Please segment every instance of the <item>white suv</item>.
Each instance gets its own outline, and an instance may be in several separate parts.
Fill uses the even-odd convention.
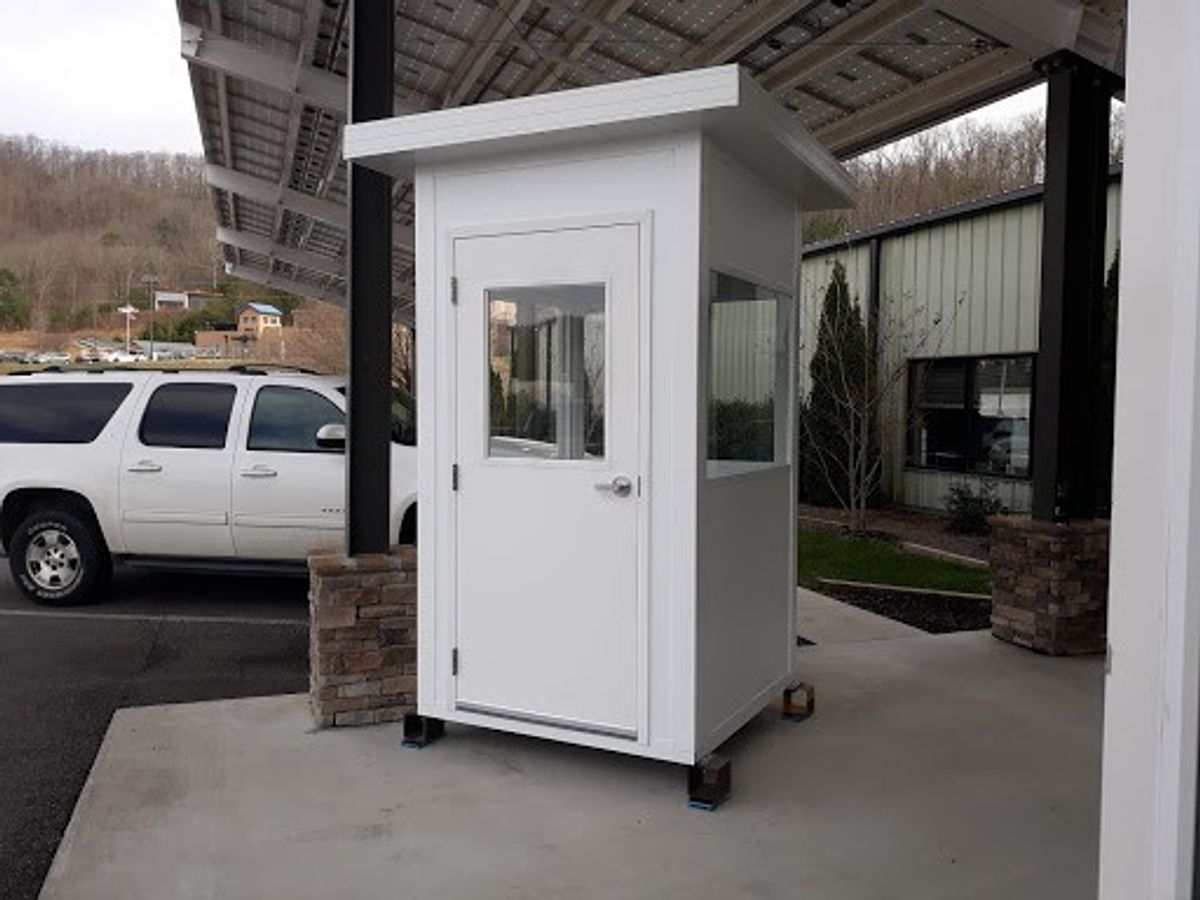
[[[340,546],[344,527],[344,380],[337,377],[244,367],[228,371],[145,371],[129,370],[41,372],[0,378],[0,548],[7,553],[15,581],[26,595],[39,603],[65,605],[86,602],[102,594],[115,559],[135,565],[228,572],[302,574],[308,551]],[[392,410],[391,532],[400,543],[415,540],[416,455],[409,412],[397,403]]]

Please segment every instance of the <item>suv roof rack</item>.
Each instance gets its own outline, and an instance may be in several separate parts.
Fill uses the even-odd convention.
[[[68,367],[53,365],[40,368],[19,370],[7,373],[7,377],[20,377],[41,374],[82,374],[101,375],[109,372],[150,373],[154,372],[172,374],[187,372],[218,374],[241,374],[251,376],[261,376],[281,371],[292,372],[299,374],[319,376],[327,374],[311,369],[299,366],[280,364],[233,364],[227,367],[187,369],[176,366],[147,366],[137,367],[121,365],[79,366]]]

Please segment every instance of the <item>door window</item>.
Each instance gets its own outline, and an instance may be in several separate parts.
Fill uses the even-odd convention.
[[[229,384],[172,383],[157,388],[148,403],[140,426],[139,437],[143,445],[197,449],[223,449],[225,444],[231,410],[236,394],[236,388]]]
[[[341,449],[320,447],[317,443],[317,432],[322,426],[330,424],[344,424],[345,416],[330,400],[309,389],[277,386],[261,388],[256,397],[250,424],[247,446],[249,450],[316,453],[341,453]]]
[[[605,452],[605,295],[604,284],[577,284],[488,290],[489,420],[489,453],[490,457],[572,460],[604,458]]]

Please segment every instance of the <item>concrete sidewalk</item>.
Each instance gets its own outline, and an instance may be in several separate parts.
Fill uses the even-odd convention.
[[[734,796],[719,812],[707,814],[686,808],[682,768],[475,729],[451,728],[443,741],[423,751],[401,750],[395,726],[310,733],[304,697],[291,696],[118,711],[43,890],[43,900],[196,900],[374,898],[632,900],[636,898],[813,898],[817,900],[1012,900],[1080,900],[1094,896],[1096,883],[1102,662],[1036,657],[978,633],[813,646],[799,651],[799,669],[819,690],[818,715],[804,724],[786,724],[768,711],[727,747],[734,761]]]
[[[818,645],[864,641],[890,640],[925,635],[924,631],[898,621],[864,610],[809,589],[798,587],[796,593],[796,630],[798,635]]]

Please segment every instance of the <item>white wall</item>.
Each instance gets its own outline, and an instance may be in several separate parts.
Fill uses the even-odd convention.
[[[709,478],[702,463],[698,472],[696,722],[701,753],[713,749],[749,718],[790,674],[794,630],[792,623],[795,576],[794,466],[782,465],[743,474]],[[794,198],[773,188],[728,159],[711,142],[705,142],[703,162],[703,248],[700,273],[702,293],[694,299],[699,311],[700,385],[709,385],[709,351],[707,303],[711,288],[709,273],[715,268],[791,296],[795,293],[797,217]],[[701,461],[707,456],[707,397],[703,391],[698,399],[697,454]],[[790,414],[783,427],[790,454],[794,425]]]
[[[1040,302],[1042,207],[1040,198],[1023,204],[983,211],[892,236],[881,236],[881,363],[888,369],[907,358],[1036,353]],[[845,247],[805,256],[801,266],[801,394],[808,394],[807,367],[813,353],[822,301],[836,260],[845,264],[851,295],[861,304],[867,303],[870,282],[869,249],[867,243],[848,243]],[[949,486],[970,477],[960,473],[925,472],[906,469],[904,423],[907,400],[904,383],[893,395],[890,412],[883,417],[887,468],[883,486],[896,502],[924,508],[942,508]],[[1031,484],[1022,479],[992,478],[1001,501],[1014,513],[1030,510]],[[1110,182],[1107,195],[1106,272],[1120,241],[1121,185]]]
[[[1191,898],[1196,797],[1198,668],[1197,637],[1200,627],[1200,377],[1196,367],[1200,343],[1200,131],[1195,88],[1200,82],[1200,5],[1193,0],[1129,0],[1125,182],[1116,397],[1113,517],[1108,635],[1112,654],[1105,695],[1100,891],[1102,900]]]
[[[652,755],[677,759],[690,752],[694,726],[691,698],[695,643],[695,518],[697,405],[696,312],[699,264],[700,138],[696,135],[547,150],[489,161],[486,168],[475,162],[446,163],[417,173],[417,252],[424,265],[418,267],[417,307],[420,505],[425,512],[419,517],[419,700],[421,711],[450,718],[450,681],[446,678],[453,630],[449,590],[438,595],[438,584],[452,584],[452,553],[438,554],[438,547],[454,547],[449,465],[453,460],[453,344],[446,343],[450,328],[450,230],[472,227],[558,220],[573,217],[649,212],[653,215],[649,334],[643,336],[654,343],[649,374],[654,427],[646,482],[649,506],[649,671],[642,675],[649,685],[649,742]],[[574,735],[576,742],[619,747],[620,739]]]

